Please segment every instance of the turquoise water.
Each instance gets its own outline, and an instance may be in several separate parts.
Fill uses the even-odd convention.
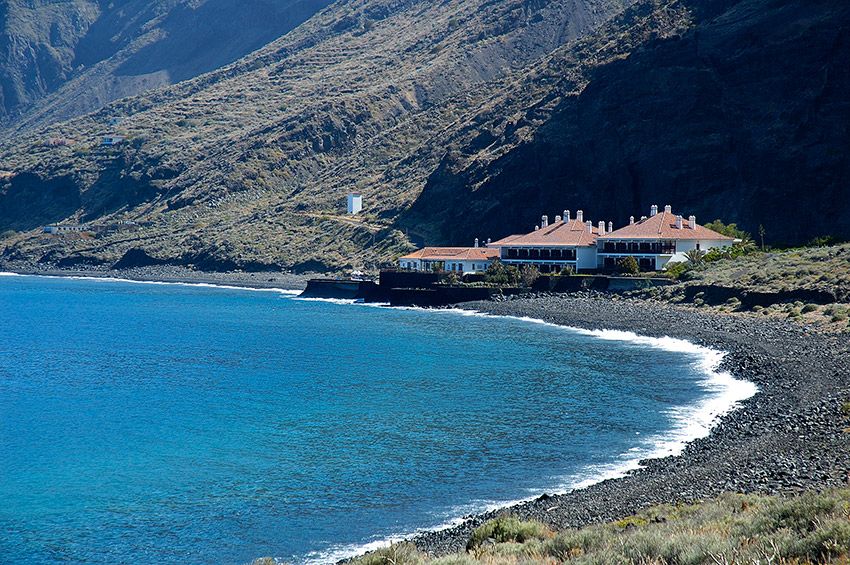
[[[559,490],[632,466],[638,457],[677,449],[681,441],[704,432],[712,412],[729,408],[731,383],[706,372],[707,354],[691,347],[608,334],[591,335],[524,321],[296,300],[282,293],[167,285],[0,276],[0,316],[4,322],[0,352],[0,562],[244,563],[262,555],[296,561],[333,559],[361,550],[365,544],[447,523],[461,515],[493,505]]]

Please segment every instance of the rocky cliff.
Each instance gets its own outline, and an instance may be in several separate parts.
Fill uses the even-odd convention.
[[[694,1],[679,2],[693,18],[691,25],[672,36],[650,38],[627,57],[597,66],[588,73],[585,87],[559,101],[528,140],[517,140],[506,134],[496,137],[484,155],[476,145],[465,145],[443,161],[406,217],[405,223],[430,226],[432,237],[463,241],[475,236],[497,237],[531,228],[544,212],[553,215],[566,208],[582,208],[594,218],[626,223],[630,215],[647,214],[651,204],[673,204],[681,211],[707,221],[720,217],[756,233],[762,224],[769,242],[797,244],[822,235],[850,236],[850,101],[845,94],[850,88],[850,5],[828,1],[800,2],[754,0]]]
[[[329,4],[332,0],[251,0],[235,2],[231,0],[132,0],[121,2],[101,0],[74,0],[63,2],[10,0],[0,5],[0,125],[14,128],[35,127],[92,111],[117,98],[135,95],[159,86],[175,83],[211,71],[236,60],[286,33]]]

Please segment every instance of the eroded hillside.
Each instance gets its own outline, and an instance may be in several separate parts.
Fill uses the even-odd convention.
[[[795,242],[823,234],[850,236],[848,150],[850,110],[843,94],[848,88],[848,7],[830,2],[779,2],[768,0],[451,0],[441,3],[407,0],[344,0],[329,7],[285,36],[233,64],[174,86],[117,102],[94,114],[14,138],[0,147],[0,230],[7,230],[2,258],[64,264],[115,262],[133,248],[136,262],[163,261],[209,268],[323,270],[375,268],[415,242],[457,244],[527,229],[545,212],[583,208],[593,217],[622,221],[655,203],[670,203],[703,219],[734,220],[751,231],[764,224],[769,242]],[[129,219],[140,224],[91,239],[40,236],[38,226],[57,220],[105,225]],[[344,195],[354,189],[364,194],[365,212],[355,218],[344,215]],[[99,135],[112,132],[128,136],[120,148],[98,148]]]
[[[375,265],[406,245],[406,239],[393,222],[410,205],[445,152],[447,136],[467,120],[470,110],[501,97],[506,108],[520,105],[543,88],[517,92],[524,69],[559,47],[586,36],[623,11],[624,2],[607,0],[500,1],[456,0],[441,3],[381,0],[355,0],[334,5],[288,35],[232,65],[167,89],[114,103],[98,113],[18,138],[4,146],[0,160],[13,175],[6,181],[0,202],[7,211],[28,205],[34,185],[59,188],[63,206],[49,199],[23,221],[0,214],[3,229],[35,230],[46,221],[111,221],[130,218],[143,226],[132,234],[118,233],[93,240],[43,237],[31,231],[13,236],[5,257],[70,262],[117,261],[129,248],[141,248],[154,257],[210,267],[285,267],[318,269]],[[366,213],[354,219],[341,216],[345,192],[356,189],[364,193]],[[114,130],[129,138],[119,150],[96,147],[101,134]],[[50,144],[55,139],[77,141],[67,145]],[[77,201],[80,209],[67,214]]]
[[[287,0],[272,2],[264,0],[133,0],[118,2],[103,0],[75,0],[59,2],[9,0],[0,7],[0,126],[8,127],[12,133],[92,111],[113,100],[191,78],[237,60],[289,31],[329,4],[332,0]]]
[[[796,245],[826,234],[850,239],[850,101],[845,94],[850,90],[850,5],[822,0],[811,2],[691,0],[670,3],[687,9],[694,26],[680,34],[652,38],[626,58],[598,66],[587,74],[586,88],[562,99],[528,139],[517,140],[509,135],[496,136],[484,151],[474,144],[461,147],[437,170],[404,222],[448,240],[463,240],[481,233],[498,237],[531,227],[544,211],[552,215],[565,208],[583,208],[594,217],[625,225],[630,215],[647,214],[651,204],[673,204],[676,209],[706,222],[720,217],[756,234],[763,225],[767,242]],[[462,220],[470,216],[480,218],[473,226]]]

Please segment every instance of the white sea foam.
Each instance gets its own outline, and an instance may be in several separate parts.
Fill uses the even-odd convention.
[[[325,298],[313,297],[305,297],[297,296],[292,299],[294,300],[306,302],[319,302],[332,304],[345,305],[353,305],[358,303],[358,300],[354,299]]]
[[[14,277],[25,276],[17,273],[5,272],[0,272],[0,276],[13,277]]]
[[[495,316],[471,310],[457,309],[425,309],[411,307],[405,309],[447,314],[513,319],[547,326],[607,341],[617,341],[667,351],[686,354],[693,357],[695,366],[703,377],[698,384],[706,395],[694,404],[670,408],[667,412],[673,421],[673,428],[647,437],[636,436],[638,444],[617,456],[610,463],[588,466],[571,475],[561,477],[559,486],[553,489],[528,489],[526,498],[506,501],[476,501],[453,508],[447,514],[455,517],[430,527],[388,535],[365,543],[334,546],[325,551],[310,553],[304,563],[315,564],[333,563],[384,547],[429,531],[438,531],[462,524],[466,515],[482,513],[531,501],[543,494],[561,494],[587,487],[604,480],[622,477],[641,466],[642,460],[680,454],[691,441],[707,436],[722,416],[739,407],[741,402],[756,394],[758,389],[754,383],[736,378],[719,368],[726,353],[684,340],[670,337],[649,337],[626,331],[601,329],[591,330],[560,325],[529,317]]]
[[[742,401],[754,395],[758,390],[754,383],[734,378],[731,374],[718,370],[726,353],[684,340],[670,337],[649,337],[626,331],[614,330],[588,330],[560,325],[529,317],[495,316],[471,310],[457,309],[426,309],[415,307],[407,307],[402,309],[454,315],[512,319],[551,327],[607,341],[618,341],[693,356],[695,365],[704,377],[698,384],[707,395],[694,404],[670,408],[668,412],[674,422],[673,429],[637,440],[638,444],[613,459],[610,463],[585,467],[574,474],[562,477],[555,489],[528,489],[525,498],[504,501],[478,500],[451,509],[446,515],[453,517],[426,528],[403,531],[374,539],[364,543],[337,545],[323,551],[309,553],[303,563],[316,564],[332,563],[378,549],[429,531],[437,531],[453,527],[463,522],[466,515],[491,511],[533,500],[545,492],[559,494],[586,487],[604,480],[621,477],[640,466],[642,460],[680,454],[689,442],[707,436],[720,417],[738,407]],[[51,278],[68,278],[100,281],[216,288],[280,293],[294,300],[324,302],[342,305],[359,305],[383,308],[387,304],[367,303],[358,300],[297,297],[301,291],[269,288],[255,288],[205,283],[150,281],[85,276],[63,277],[48,276]],[[0,276],[26,276],[13,273],[0,273]]]
[[[371,302],[366,302],[361,299],[347,299],[331,298],[309,297],[294,296],[292,299],[297,301],[312,302],[318,302],[341,305],[352,305],[381,308],[389,306],[389,303]]]

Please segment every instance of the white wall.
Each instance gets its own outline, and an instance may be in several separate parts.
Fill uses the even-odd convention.
[[[457,260],[448,260],[443,262],[445,271],[467,274],[486,271],[491,262],[490,260],[461,261]],[[423,262],[418,259],[399,259],[398,263],[400,269],[411,269],[419,271],[426,270],[430,272],[431,268],[423,269]],[[457,264],[461,264],[461,270],[457,270]]]
[[[348,214],[358,214],[362,209],[362,196],[358,194],[349,194],[347,198],[347,210]]]
[[[579,270],[597,269],[597,250],[596,245],[592,247],[581,247],[577,248],[576,259],[576,269]]]
[[[663,262],[661,257],[657,258],[656,265],[658,270],[662,269],[668,262],[687,262],[687,258],[684,253],[697,248],[698,243],[701,250],[706,252],[714,248],[727,247],[732,245],[732,241],[728,240],[678,240],[676,243],[676,252],[669,260],[664,257]]]

